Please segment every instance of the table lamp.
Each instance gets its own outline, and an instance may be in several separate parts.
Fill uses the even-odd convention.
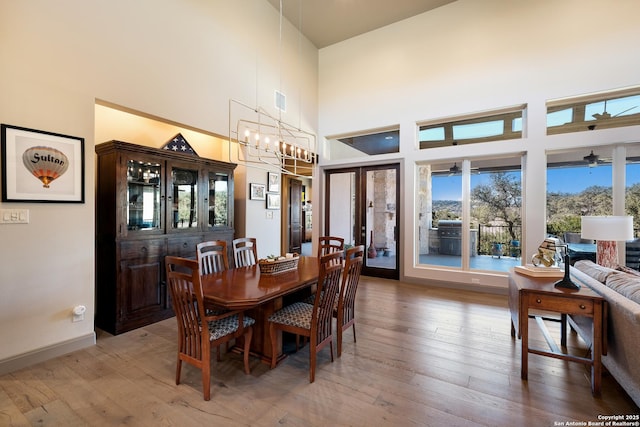
[[[600,265],[611,268],[615,268],[618,263],[618,259],[617,242],[630,240],[634,238],[633,231],[633,216],[583,216],[581,219],[581,238],[596,240],[596,262]]]

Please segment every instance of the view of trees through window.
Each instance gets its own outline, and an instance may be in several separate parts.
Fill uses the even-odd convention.
[[[420,220],[420,264],[461,266],[462,249],[462,233],[468,233],[470,268],[508,270],[513,264],[504,262],[491,265],[478,262],[482,256],[494,256],[499,259],[505,257],[517,260],[520,256],[520,244],[522,233],[521,213],[522,195],[520,165],[512,165],[520,160],[510,159],[512,166],[502,166],[492,165],[486,161],[472,162],[469,176],[470,190],[469,200],[464,200],[462,189],[463,178],[457,162],[449,168],[437,165],[421,167],[419,190],[421,211]],[[463,210],[464,203],[469,203],[470,210],[469,227],[465,232],[462,228]]]

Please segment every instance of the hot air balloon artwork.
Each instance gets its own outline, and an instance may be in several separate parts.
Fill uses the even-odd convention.
[[[39,202],[84,203],[84,138],[49,132],[4,124],[0,124],[0,136],[1,152],[0,159],[2,202]]]
[[[34,146],[24,151],[22,158],[24,166],[31,174],[42,182],[44,188],[49,188],[52,181],[58,178],[66,172],[69,165],[69,161],[66,155],[62,152],[54,148],[45,146]]]

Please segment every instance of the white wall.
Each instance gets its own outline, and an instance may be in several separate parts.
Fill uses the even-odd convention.
[[[84,204],[0,203],[0,209],[25,208],[30,209],[30,224],[0,226],[0,363],[84,337],[93,338],[94,290],[95,142],[119,138],[116,128],[112,134],[100,131],[95,141],[95,100],[121,106],[191,128],[218,135],[228,135],[229,98],[273,110],[273,93],[276,88],[288,95],[288,112],[281,118],[313,132],[317,127],[317,50],[288,23],[283,24],[282,51],[279,42],[279,13],[265,0],[230,1],[226,0],[116,0],[105,2],[78,0],[0,0],[0,51],[3,55],[0,76],[0,122],[8,124],[66,134],[85,138],[86,191]],[[259,238],[279,242],[280,227],[269,227],[264,215],[247,219],[260,233]],[[87,305],[87,321],[72,324],[70,309],[77,304]],[[253,172],[239,171],[240,184],[241,188],[253,178]],[[133,143],[156,145],[158,137],[143,137]]]
[[[400,124],[401,142],[400,155],[386,155],[385,160],[406,159],[401,184],[405,197],[402,211],[403,269],[405,279],[425,279],[466,283],[477,277],[482,285],[506,287],[506,277],[497,275],[440,271],[414,265],[413,253],[416,246],[416,208],[414,204],[416,162],[478,157],[506,153],[526,153],[524,188],[526,195],[526,213],[525,257],[530,257],[545,234],[544,218],[545,178],[545,150],[612,143],[640,142],[640,130],[636,127],[551,136],[546,136],[546,100],[630,86],[639,85],[640,57],[638,53],[640,2],[629,0],[606,2],[595,0],[541,0],[535,1],[489,0],[460,0],[432,11],[320,50],[320,137],[346,134]],[[465,114],[527,103],[528,131],[522,140],[418,150],[416,122]],[[353,160],[336,158],[331,154],[321,159],[322,168],[349,164]]]

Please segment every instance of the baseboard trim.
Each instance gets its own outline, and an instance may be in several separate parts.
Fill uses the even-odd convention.
[[[428,287],[451,289],[498,295],[508,295],[508,288],[501,286],[484,285],[452,282],[448,282],[412,277],[406,277],[402,280],[407,283],[416,284]]]
[[[94,331],[90,333],[79,337],[38,349],[9,358],[0,361],[0,376],[35,364],[40,363],[65,354],[92,346],[96,344],[96,335]]]

